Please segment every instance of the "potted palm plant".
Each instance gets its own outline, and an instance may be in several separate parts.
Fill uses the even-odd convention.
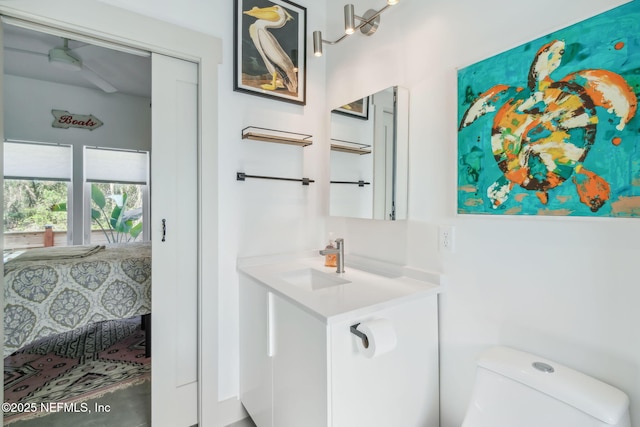
[[[92,183],[91,188],[91,199],[92,201],[91,214],[92,221],[101,229],[109,243],[122,243],[135,241],[143,230],[142,213],[142,208],[126,210],[127,198],[127,194],[105,196],[104,192],[96,185]],[[60,203],[52,206],[51,211],[66,211],[67,207],[66,203]],[[108,212],[110,208],[107,202],[108,198],[114,201],[114,205],[110,212]]]

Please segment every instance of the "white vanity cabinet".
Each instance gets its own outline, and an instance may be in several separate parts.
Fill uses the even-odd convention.
[[[258,427],[284,427],[288,426],[327,427],[327,355],[326,324],[249,278],[243,278],[240,287],[240,379],[241,401]]]
[[[330,366],[330,404],[332,419],[331,427],[427,427],[438,426],[439,420],[438,328],[437,317],[437,296],[433,295],[403,302],[397,305],[346,321],[331,324],[329,328]],[[397,338],[397,345],[392,351],[367,359],[359,349],[359,339],[349,332],[350,325],[374,319],[387,319],[393,323]]]
[[[241,401],[258,427],[423,427],[438,425],[438,357],[437,292],[412,291],[418,288],[412,280],[393,282],[405,295],[381,303],[371,304],[367,302],[380,296],[375,280],[370,282],[369,294],[362,297],[364,303],[352,309],[349,293],[357,289],[356,275],[344,274],[345,278],[355,277],[352,283],[314,291],[312,303],[293,287],[291,291],[263,277],[276,277],[273,269],[261,278],[258,270],[241,270],[240,281],[240,393]],[[350,326],[376,319],[385,319],[392,322],[398,342],[392,351],[369,358],[363,354],[360,338],[351,333]],[[333,304],[343,304],[342,308],[334,310]]]

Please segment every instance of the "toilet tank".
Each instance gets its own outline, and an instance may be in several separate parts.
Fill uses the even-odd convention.
[[[483,353],[477,362],[476,378],[471,400],[462,427],[577,427],[602,427],[607,426],[630,427],[629,409],[629,399],[625,393],[607,384],[569,368],[537,356],[505,347],[494,347]]]

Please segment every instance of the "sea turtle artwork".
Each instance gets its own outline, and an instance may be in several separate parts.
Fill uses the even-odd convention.
[[[560,65],[565,45],[563,40],[554,40],[542,46],[537,53],[530,68],[527,88],[496,85],[480,95],[466,111],[459,126],[459,130],[470,125],[479,117],[490,112],[495,112],[491,136],[491,145],[494,158],[503,174],[487,189],[487,195],[495,208],[499,206],[507,199],[514,185],[518,185],[527,190],[534,191],[544,205],[548,199],[548,191],[562,184],[571,176],[582,202],[595,212],[609,199],[609,184],[601,177],[585,168],[582,164],[595,140],[599,119],[595,107],[603,107],[618,120],[616,128],[621,131],[637,111],[637,100],[633,90],[620,75],[610,71],[598,69],[576,71],[554,82],[550,74]]]
[[[543,212],[552,197],[555,206],[561,205],[565,208],[557,210],[570,215],[574,210],[567,201],[573,199],[587,208],[590,214],[597,214],[612,198],[612,186],[602,174],[611,174],[611,168],[605,167],[600,159],[593,163],[595,170],[586,163],[590,155],[599,156],[603,153],[593,153],[594,145],[607,144],[614,148],[619,147],[626,138],[629,144],[639,143],[635,125],[633,134],[626,128],[636,116],[638,82],[629,82],[621,74],[606,68],[592,67],[571,69],[571,63],[559,70],[566,55],[570,59],[587,58],[585,44],[554,36],[579,34],[579,29],[556,34],[531,43],[523,51],[528,53],[530,63],[528,71],[521,78],[522,86],[500,82],[476,95],[471,86],[477,86],[470,77],[465,87],[459,86],[462,107],[458,130],[460,142],[464,129],[471,128],[482,118],[486,124],[475,133],[466,133],[459,154],[459,205],[461,200],[460,193],[475,191],[481,193],[478,198],[465,198],[466,205],[459,211],[475,213],[472,208],[482,200],[484,213],[501,210],[509,202],[510,212],[520,213],[518,202],[526,198],[529,207],[538,207],[525,213]],[[608,41],[607,56],[621,59],[610,63],[632,65],[629,57],[637,54],[637,33],[628,37],[617,36]],[[494,178],[485,178],[484,188],[480,188],[479,180],[484,172],[485,159],[495,161]],[[613,151],[608,156],[627,155]],[[632,159],[633,167],[637,169],[638,159]],[[617,195],[621,186],[616,182]],[[577,66],[585,65],[576,60]]]

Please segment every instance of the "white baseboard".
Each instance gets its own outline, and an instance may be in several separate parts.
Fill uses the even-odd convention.
[[[233,397],[219,402],[218,405],[219,413],[221,422],[220,426],[226,426],[234,423],[248,417],[248,413],[246,412],[239,399],[235,397]]]

